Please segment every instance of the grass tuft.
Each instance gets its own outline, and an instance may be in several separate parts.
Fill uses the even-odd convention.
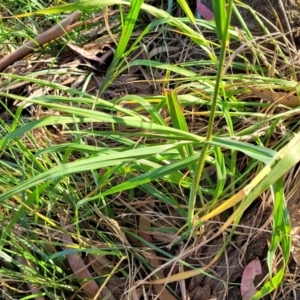
[[[265,265],[253,299],[260,299],[267,295],[277,300],[297,292],[297,281],[291,289],[289,276],[296,266],[291,261],[293,220],[297,205],[299,152],[299,96],[297,49],[290,40],[278,31],[257,36],[248,29],[233,1],[213,1],[215,21],[194,18],[193,6],[184,1],[173,5],[155,1],[97,0],[28,2],[24,0],[15,3],[6,0],[1,4],[0,39],[2,59],[79,9],[82,15],[61,37],[39,47],[28,56],[3,69],[0,75],[0,232],[0,279],[3,299],[181,299],[202,294],[210,287],[207,299],[224,295],[229,299],[238,296],[243,268],[256,257]],[[229,26],[232,14],[241,21],[240,29]],[[252,9],[248,8],[263,27],[265,22]]]

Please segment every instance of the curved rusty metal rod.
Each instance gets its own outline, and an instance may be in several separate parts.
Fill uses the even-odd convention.
[[[46,44],[55,39],[74,29],[74,26],[70,26],[74,21],[78,19],[81,14],[81,11],[76,11],[62,21],[39,35],[34,39],[26,43],[20,47],[12,53],[6,56],[0,60],[0,73],[15,62],[25,57],[29,54],[35,49],[41,46]],[[80,25],[80,22],[77,24]]]

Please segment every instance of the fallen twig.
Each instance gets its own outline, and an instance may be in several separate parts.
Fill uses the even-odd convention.
[[[66,18],[60,23],[55,25],[46,31],[42,33],[33,40],[28,42],[22,46],[12,53],[6,56],[0,60],[0,73],[15,62],[25,57],[29,54],[35,49],[41,46],[46,44],[55,39],[74,29],[74,26],[70,25],[81,15],[81,11],[76,11]],[[79,21],[78,25],[82,24]]]

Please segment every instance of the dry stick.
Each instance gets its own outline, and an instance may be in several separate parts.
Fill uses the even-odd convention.
[[[50,42],[51,41],[63,35],[73,29],[74,27],[70,25],[81,15],[81,11],[76,11],[66,18],[60,23],[55,25],[49,29],[38,36],[33,40],[28,42],[22,46],[12,53],[0,60],[0,73],[15,62],[25,57],[29,54],[35,49]]]
[[[280,9],[281,9],[284,16],[284,17],[287,27],[288,30],[290,35],[291,41],[294,47],[296,48],[295,42],[293,36],[292,32],[293,32],[291,28],[289,20],[287,15],[286,10],[283,4],[282,0],[279,0],[278,2]]]

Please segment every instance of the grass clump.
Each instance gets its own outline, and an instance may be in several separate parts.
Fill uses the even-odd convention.
[[[266,267],[253,300],[270,294],[275,300],[297,293],[297,284],[291,286],[291,234],[294,223],[290,221],[297,206],[299,146],[298,120],[293,117],[298,114],[298,70],[293,59],[294,48],[286,49],[290,42],[284,37],[268,33],[263,37],[254,37],[246,28],[238,30],[229,26],[231,11],[238,13],[237,6],[231,1],[221,1],[214,9],[217,22],[194,18],[188,3],[182,2],[168,15],[161,3],[136,1],[80,1],[72,3],[37,3],[34,10],[25,0],[17,6],[9,1],[2,3],[2,14],[6,16],[13,12],[22,16],[1,20],[1,57],[13,51],[25,41],[34,39],[42,31],[61,21],[66,15],[77,10],[82,12],[80,20],[60,38],[35,50],[31,56],[1,72],[0,168],[1,237],[0,244],[2,296],[6,299],[148,299],[182,299],[188,296],[193,299],[209,290],[207,298],[239,295],[243,267],[257,257]]]

